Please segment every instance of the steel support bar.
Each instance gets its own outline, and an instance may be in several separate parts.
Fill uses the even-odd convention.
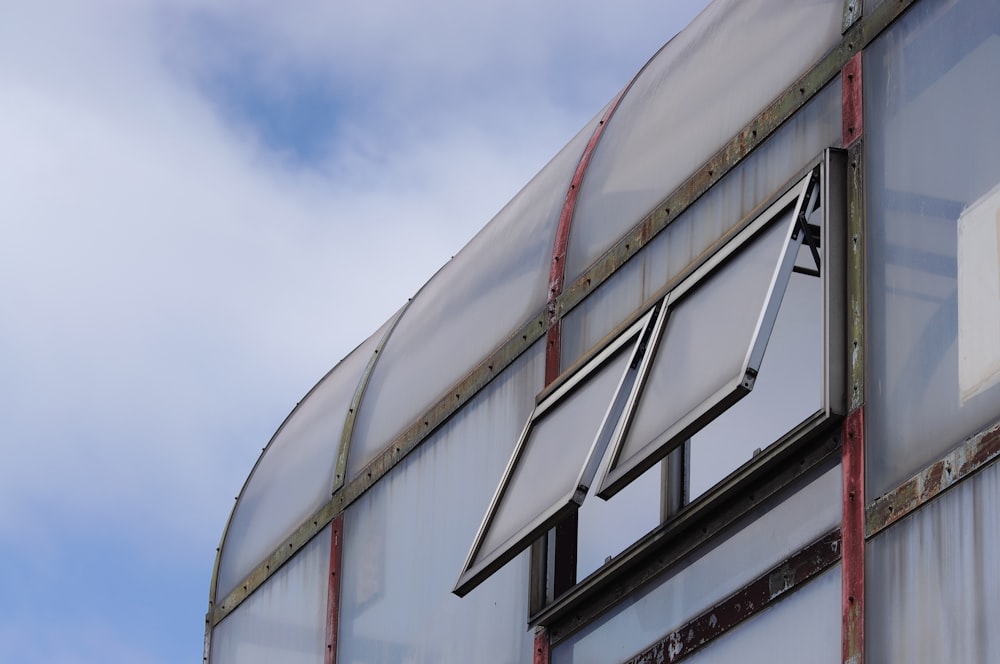
[[[852,412],[844,422],[842,454],[843,500],[842,538],[843,552],[842,579],[842,656],[844,664],[862,664],[864,657],[864,556],[865,552],[864,519],[864,442],[863,408]]]
[[[664,664],[677,662],[773,604],[832,566],[840,559],[840,531],[834,530],[792,555],[722,601],[706,610],[689,622],[680,626],[640,653],[626,660],[625,664]]]
[[[338,642],[342,560],[344,515],[340,514],[333,521],[331,525],[331,542],[328,587],[328,599],[326,629],[326,644],[324,664],[337,664]]]

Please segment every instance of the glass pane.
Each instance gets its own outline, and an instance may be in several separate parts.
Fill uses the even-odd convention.
[[[1000,662],[1000,631],[996,628],[1000,604],[1000,528],[1000,466],[995,464],[949,490],[868,542],[866,570],[866,661],[913,664],[948,662]]]
[[[733,257],[692,290],[686,293],[676,306],[670,305],[664,331],[646,378],[631,422],[616,462],[615,469],[627,469],[641,463],[655,462],[671,449],[666,444],[675,439],[705,411],[734,392],[745,368],[745,363],[775,270],[789,234],[793,211],[789,209],[745,246],[738,249]]]
[[[481,661],[485,652],[496,662],[531,662],[532,636],[526,625],[529,580],[527,557],[512,562],[463,599],[450,592],[468,551],[470,536],[478,526],[544,380],[544,341],[528,351],[347,510],[345,522],[338,662],[392,664],[403,662],[442,664]]]
[[[480,232],[418,292],[394,332],[376,368],[358,416],[348,470],[348,480],[377,455],[389,442],[515,331],[523,323],[543,310],[547,300],[551,261],[557,224],[573,173],[599,118],[599,114]]]
[[[533,421],[512,468],[510,478],[504,487],[495,510],[488,516],[490,522],[472,566],[502,555],[519,544],[529,545],[534,532],[543,525],[542,520],[553,515],[556,509],[569,505],[580,483],[594,443],[625,374],[637,342],[637,338],[631,343],[625,344],[570,392],[566,394]]]
[[[629,596],[597,620],[562,643],[553,653],[553,664],[618,662],[631,656],[699,614],[838,525],[841,517],[841,471],[838,465],[776,503],[762,506],[766,511],[737,526],[691,560],[677,567],[642,590]],[[839,617],[839,600],[835,608]]]
[[[648,470],[609,500],[591,499],[585,501],[578,511],[577,579],[581,580],[602,566],[608,558],[619,554],[643,536],[659,525],[662,489],[662,467],[658,464]]]
[[[622,101],[598,145],[580,191],[579,205],[569,246],[567,277],[573,280],[727,142],[760,111],[840,41],[844,0],[816,0],[790,3],[785,0],[719,0],[709,5],[693,22],[653,57]]]
[[[1000,86],[996,84],[1000,63],[1000,4],[992,0],[962,0],[951,3],[918,3],[865,50],[866,199],[868,203],[868,345],[866,397],[868,496],[875,497],[891,489],[991,422],[1000,410],[1000,385],[963,397],[959,366],[964,330],[986,330],[998,301],[959,288],[957,260],[959,252],[959,219],[966,209],[1000,184],[1000,134],[997,130]],[[972,319],[959,322],[959,311],[970,304]],[[995,252],[989,267],[995,276],[1000,258]],[[972,363],[986,366],[985,358],[975,358]],[[993,201],[994,214],[1000,201]]]
[[[332,491],[337,454],[347,413],[362,374],[387,327],[387,323],[343,360],[314,387],[286,419],[264,452],[249,478],[235,506],[222,546],[218,578],[218,599],[225,597],[290,534],[329,499]]]
[[[212,664],[267,664],[273,662],[293,664],[316,664],[323,661],[325,648],[331,528],[327,525],[298,553],[213,629],[211,648]]]
[[[827,147],[839,145],[841,138],[841,87],[839,76],[812,99],[774,134],[675,220],[607,281],[564,317],[562,323],[562,368],[567,368],[608,335],[623,320],[704,255],[715,244],[783,188]]]
[[[823,407],[823,279],[795,272],[790,278],[753,391],[693,436],[689,447],[690,463],[689,500],[694,500],[730,473],[751,460],[756,450],[766,448]],[[808,247],[801,247],[799,265],[809,265],[812,261]],[[822,211],[817,211],[810,220],[815,224],[822,216]]]

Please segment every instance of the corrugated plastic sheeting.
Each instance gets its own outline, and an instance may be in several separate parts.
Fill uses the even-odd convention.
[[[685,566],[662,578],[646,589],[633,594],[585,629],[572,636],[554,650],[552,664],[585,664],[621,661],[638,652],[737,590],[758,576],[838,525],[841,517],[841,474],[839,466],[828,471]],[[836,600],[831,600],[837,617],[836,635],[839,644],[839,574]],[[789,630],[784,638],[790,638],[796,630]],[[796,661],[813,661],[807,657]]]
[[[749,121],[840,41],[844,0],[817,0],[790,3],[785,0],[720,0],[713,3],[652,59],[620,104],[596,150],[582,187],[567,260],[567,276],[573,280],[746,125]]]
[[[615,275],[567,315],[563,320],[562,367],[568,367],[667,283],[701,258],[704,252],[781,188],[788,185],[824,148],[841,144],[841,93],[839,77],[826,87],[771,137],[655,238]]]
[[[315,386],[285,420],[250,476],[235,508],[223,542],[218,577],[218,598],[225,597],[297,527],[330,498],[339,445],[346,416],[361,376],[388,324],[386,324],[342,361]]]
[[[300,551],[220,623],[214,628],[212,638],[212,664],[264,664],[275,662],[286,664],[317,664],[323,662],[325,648],[328,576],[329,572],[331,532],[327,525]]]
[[[547,300],[552,252],[560,213],[576,166],[601,114],[598,115],[456,256],[422,288],[396,328],[375,371],[358,418],[349,463],[349,479],[438,398],[533,315],[542,311]]]
[[[602,566],[607,558],[619,554],[660,523],[662,463],[650,469],[606,502],[595,495],[589,495],[578,512],[577,578],[581,580]]]
[[[527,553],[506,566],[463,599],[450,592],[501,475],[544,380],[544,340],[533,347],[379,483],[348,508],[345,518],[339,662],[422,662],[478,662],[486,652],[492,662],[531,662],[532,636],[526,627],[528,580]]]
[[[766,448],[822,407],[823,345],[823,282],[818,278],[801,274],[792,274],[755,384],[752,392],[691,438],[690,451],[690,500],[695,499],[731,472],[752,459],[755,449]],[[799,254],[807,254],[809,250],[804,246]],[[800,259],[800,266],[809,263]]]
[[[842,663],[841,646],[841,565],[837,564],[801,588],[706,646],[684,661],[688,664],[746,664],[750,662],[773,664],[800,664],[805,661],[814,664],[838,664]]]
[[[1000,632],[997,628],[997,617],[1000,612],[1000,503],[1000,466],[994,464],[977,475],[961,483],[868,542],[866,627],[867,661],[883,663],[932,664],[943,662],[1000,662]]]
[[[868,429],[868,496],[875,497],[894,487],[996,418],[1000,408],[1000,387],[994,387],[963,402],[959,382],[959,339],[958,310],[965,295],[957,289],[957,220],[963,209],[1000,183],[1000,133],[996,132],[1000,93],[996,73],[1000,67],[1000,6],[993,0],[963,0],[945,8],[935,3],[919,3],[866,50],[864,71],[869,246],[869,343],[866,422]]]

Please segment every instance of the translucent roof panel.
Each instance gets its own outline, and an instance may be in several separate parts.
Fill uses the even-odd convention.
[[[813,0],[791,3],[786,0],[716,0],[653,58],[625,96],[599,142],[581,188],[567,260],[567,280],[574,280],[606,250],[684,181],[796,79],[839,42],[843,13],[843,0]]]
[[[221,550],[218,577],[217,598],[225,597],[298,526],[330,498],[338,449],[347,412],[361,377],[389,323],[385,325],[344,359],[315,386],[285,420],[268,445],[246,483],[232,514]]]
[[[600,113],[453,259],[421,289],[393,332],[373,375],[356,422],[348,468],[349,480],[389,442],[532,316],[542,311],[546,302],[555,232],[573,173],[599,119]]]

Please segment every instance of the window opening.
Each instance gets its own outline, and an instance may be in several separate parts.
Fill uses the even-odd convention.
[[[529,545],[535,539],[581,504],[597,471],[597,467],[612,436],[612,428],[619,424],[626,400],[635,384],[639,365],[651,332],[651,324],[658,312],[658,306],[637,321],[624,333],[565,381],[542,393],[521,435],[473,544],[454,592],[462,596]],[[587,448],[579,444],[582,439],[591,441]]]
[[[812,415],[828,415],[832,380],[830,346],[840,338],[831,334],[830,309],[841,306],[839,296],[831,296],[829,269],[829,229],[818,222],[830,213],[821,207],[821,190],[829,186],[829,151],[825,171],[818,165],[602,350],[565,373],[562,379],[539,395],[477,534],[453,592],[462,597],[552,527],[577,511],[591,490],[606,501],[677,449],[671,472],[664,468],[662,483],[678,483],[660,493],[664,503],[661,519],[668,519],[687,502],[689,452],[679,448],[698,443],[697,433],[753,391],[785,296],[793,275],[819,285],[805,289],[806,298],[789,294],[786,309],[809,307],[811,319],[821,327],[791,325],[793,335],[809,335],[820,357],[819,409]],[[809,417],[782,434],[781,440],[796,437],[816,423]],[[781,373],[780,361],[771,372]],[[808,373],[815,383],[817,371]]]

